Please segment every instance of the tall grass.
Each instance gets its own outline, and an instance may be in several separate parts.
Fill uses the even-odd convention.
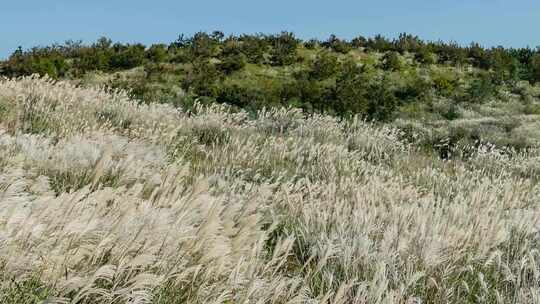
[[[444,161],[424,153],[412,143],[402,142],[399,130],[375,125],[360,120],[342,121],[320,115],[306,117],[295,110],[262,110],[256,118],[218,106],[196,106],[190,113],[164,105],[139,105],[121,92],[111,92],[98,88],[83,88],[42,78],[0,79],[0,303],[234,303],[538,303],[540,299],[539,205],[540,189],[537,183],[537,151],[515,152],[484,146],[468,152],[469,157]]]

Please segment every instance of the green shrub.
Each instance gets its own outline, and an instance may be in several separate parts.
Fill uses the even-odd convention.
[[[3,283],[0,287],[0,303],[20,304],[41,303],[46,303],[47,301],[53,293],[50,287],[40,280],[36,275],[22,281],[16,280],[7,276],[7,274],[1,278]],[[1,271],[4,272],[3,268]]]
[[[379,79],[368,74],[363,68],[359,67],[353,62],[347,62],[344,66],[336,82],[335,97],[335,108],[338,114],[345,116],[351,116],[357,114],[363,115],[370,120],[387,120],[391,119],[397,107],[397,101],[388,79],[385,78]]]
[[[447,72],[442,72],[432,76],[433,78],[434,86],[437,92],[438,93],[443,96],[450,96],[454,94],[455,90],[458,85],[457,80],[451,73]]]
[[[490,50],[489,55],[489,65],[493,71],[492,77],[493,81],[497,82],[501,84],[511,81],[517,80],[519,69],[518,64],[519,64],[517,59],[512,57],[508,51],[501,47],[497,47]]]
[[[332,98],[331,88],[311,77],[307,71],[303,73],[297,73],[294,80],[291,84],[287,84],[283,86],[280,93],[281,99],[286,101],[286,105],[301,108],[307,112],[314,112],[312,111],[335,113],[335,110],[332,103],[328,101]]]
[[[249,63],[258,64],[263,63],[264,59],[264,55],[268,48],[268,43],[263,35],[243,35],[239,37],[240,45],[241,52],[246,56]]]
[[[349,42],[342,40],[338,38],[334,35],[331,35],[328,40],[323,43],[322,45],[327,48],[331,49],[332,51],[344,54],[347,54],[352,48],[351,44]]]
[[[193,63],[192,69],[189,70],[185,78],[182,82],[182,88],[186,91],[190,91],[197,95],[204,96],[214,97],[217,95],[219,83],[217,82],[221,79],[222,75],[215,65],[204,59],[199,59]]]
[[[382,59],[382,68],[387,71],[396,71],[400,70],[402,65],[399,53],[394,51],[389,52],[385,53]]]
[[[319,53],[313,62],[312,61],[311,67],[310,76],[318,80],[326,79],[336,74],[340,67],[340,64],[336,55],[330,52],[324,51]]]
[[[471,43],[471,44],[467,50],[467,55],[469,59],[473,66],[478,67],[484,69],[488,69],[490,65],[488,52],[482,47],[477,43]]]
[[[78,52],[79,54],[75,60],[74,65],[76,70],[76,74],[81,75],[88,71],[93,71],[97,70],[102,71],[110,71],[110,58],[112,55],[112,51],[105,49],[92,48],[83,49]]]
[[[439,112],[440,115],[447,120],[454,120],[458,118],[459,118],[459,109],[457,105],[453,103],[448,103],[450,104],[445,104],[445,106],[444,108],[440,108],[438,112]]]
[[[145,48],[143,44],[127,45],[115,44],[113,47],[114,53],[110,59],[110,67],[113,69],[130,69],[142,65],[145,57]]]
[[[188,56],[190,60],[194,60],[198,58],[202,58],[206,59],[217,55],[219,45],[223,37],[223,33],[219,32],[215,32],[211,35],[204,32],[197,32],[191,37],[186,37],[182,34],[171,46],[176,49],[182,49],[186,51],[185,55]]]
[[[456,42],[445,43],[441,42],[431,43],[430,46],[438,56],[439,63],[444,64],[453,64],[459,66],[463,65],[467,60],[467,50],[458,45]]]
[[[436,57],[427,47],[423,47],[418,50],[415,54],[415,60],[420,63],[423,64],[428,65],[435,64],[436,62]]]
[[[321,44],[319,40],[315,39],[311,39],[305,42],[304,43],[304,47],[309,50],[313,50],[315,49]]]
[[[283,32],[279,35],[276,35],[269,38],[271,42],[272,48],[270,52],[270,61],[272,65],[277,66],[291,65],[292,63],[296,62],[297,58],[297,47],[299,43],[298,39],[292,33],[288,32]]]
[[[244,54],[240,53],[235,53],[237,54],[232,54],[225,57],[224,57],[219,65],[219,69],[224,73],[228,75],[236,71],[238,71],[244,68],[246,64],[246,57]]]
[[[488,73],[480,73],[477,77],[472,80],[469,87],[466,89],[465,100],[467,102],[479,103],[484,101],[488,98],[495,95],[496,91],[496,87],[492,81],[491,75]]]
[[[362,36],[358,36],[351,40],[351,46],[357,48],[363,48],[367,47],[368,43],[368,39]]]
[[[404,33],[400,33],[398,39],[397,39],[393,41],[394,47],[395,50],[401,53],[408,52],[417,52],[425,48],[424,43],[418,36],[415,36],[410,34]]]
[[[153,44],[146,52],[146,58],[150,61],[154,63],[159,63],[167,61],[168,57],[168,53],[167,48],[165,44]]]
[[[429,78],[419,75],[415,73],[411,73],[413,74],[407,77],[404,75],[400,77],[406,80],[404,85],[398,88],[395,93],[397,98],[403,103],[407,103],[415,101],[424,102],[426,101],[424,99],[431,95],[432,91],[432,84]]]
[[[386,38],[381,35],[376,35],[375,37],[371,38],[370,37],[366,43],[366,48],[371,51],[375,51],[384,52],[391,50],[393,50],[393,46],[391,42]]]
[[[261,89],[257,88],[241,86],[237,84],[224,84],[219,87],[216,98],[216,102],[232,105],[236,107],[245,109],[249,111],[255,111],[265,107],[278,105],[271,91],[262,91]]]
[[[3,74],[12,77],[35,74],[38,74],[42,76],[47,75],[54,78],[64,77],[69,69],[69,66],[66,60],[59,51],[59,50],[53,47],[47,47],[45,48],[33,48],[32,50],[25,52],[20,48],[14,52],[3,66]]]
[[[534,55],[531,60],[531,71],[532,76],[531,78],[533,82],[540,82],[540,53],[535,55]]]
[[[7,103],[0,99],[0,119],[6,117],[9,109]]]

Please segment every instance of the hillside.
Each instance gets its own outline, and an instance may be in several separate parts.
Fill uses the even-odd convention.
[[[182,36],[172,43],[151,45],[114,43],[105,37],[90,45],[71,41],[64,44],[16,51],[8,60],[0,64],[1,75],[12,77],[37,74],[70,81],[83,86],[105,86],[109,88],[130,90],[130,96],[144,103],[164,103],[188,109],[196,103],[208,105],[216,103],[230,105],[236,110],[245,110],[252,116],[264,108],[297,108],[308,114],[322,114],[347,119],[357,115],[368,121],[382,122],[402,130],[404,139],[410,140],[415,136],[421,136],[423,141],[417,143],[446,159],[454,156],[465,147],[489,143],[501,148],[524,150],[538,147],[540,102],[540,49],[485,48],[475,43],[468,46],[461,46],[451,42],[429,42],[405,33],[393,40],[378,36],[368,38],[360,36],[349,41],[333,36],[323,41],[313,40],[303,41],[288,32],[272,35],[257,34],[225,37],[222,32],[211,33],[198,33],[190,37]]]
[[[215,104],[194,104],[186,111],[167,104],[141,103],[120,92],[34,77],[0,81],[0,303],[97,303],[536,303],[539,298],[538,204],[540,193],[537,181],[540,155],[536,149],[518,151],[483,145],[462,150],[461,157],[444,160],[423,150],[420,136],[404,141],[403,132],[389,125],[365,122],[359,115],[343,121],[333,116],[315,114],[307,117],[298,110],[274,108],[253,113]],[[459,123],[485,123],[486,117]]]

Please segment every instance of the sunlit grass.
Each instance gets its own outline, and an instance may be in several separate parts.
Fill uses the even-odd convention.
[[[347,121],[321,115],[305,116],[297,110],[263,110],[252,119],[247,113],[231,111],[225,106],[196,106],[189,112],[158,104],[140,105],[122,92],[107,92],[98,88],[83,88],[36,78],[0,81],[0,212],[0,302],[11,303],[179,303],[537,303],[540,299],[540,259],[538,229],[540,190],[538,186],[538,152],[533,149],[518,151],[485,145],[470,147],[457,158],[441,159],[418,146],[424,138],[403,142],[404,133],[391,127],[372,124],[357,118]]]

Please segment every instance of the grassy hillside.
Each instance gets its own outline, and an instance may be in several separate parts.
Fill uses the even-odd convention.
[[[532,148],[522,152],[482,145],[456,150],[461,156],[444,160],[421,149],[427,135],[407,136],[392,126],[365,122],[360,115],[343,121],[333,116],[315,114],[307,117],[298,110],[272,109],[252,113],[217,104],[193,104],[188,111],[167,104],[134,102],[126,94],[33,77],[0,81],[0,303],[152,303],[538,303],[540,296],[538,225],[540,190],[537,182],[540,152]],[[535,132],[525,127],[535,123],[536,116],[522,114],[519,100],[505,102],[495,101],[477,106],[476,110],[458,109],[461,117],[444,123],[432,120],[436,127],[425,132],[451,133],[450,128],[485,128],[482,134],[505,132]],[[288,71],[247,67],[242,73],[262,75]]]
[[[324,41],[313,40],[303,41],[288,32],[272,35],[246,35],[225,37],[221,32],[198,33],[191,37],[182,36],[171,44],[150,45],[114,43],[104,37],[90,46],[75,42],[17,51],[6,61],[0,64],[0,73],[11,78],[36,73],[86,86],[102,85],[110,88],[130,90],[130,96],[142,103],[163,103],[190,109],[196,102],[207,105],[216,103],[230,105],[236,110],[246,110],[252,117],[263,108],[298,108],[307,114],[325,114],[347,119],[357,115],[367,120],[388,123],[404,132],[404,138],[421,135],[424,140],[421,145],[445,158],[455,154],[465,146],[475,146],[488,143],[503,147],[521,150],[538,147],[538,117],[540,106],[540,51],[532,49],[485,48],[474,43],[468,46],[460,46],[454,43],[424,41],[415,36],[404,34],[392,40],[379,36],[367,38],[361,36],[349,41],[332,36]]]

